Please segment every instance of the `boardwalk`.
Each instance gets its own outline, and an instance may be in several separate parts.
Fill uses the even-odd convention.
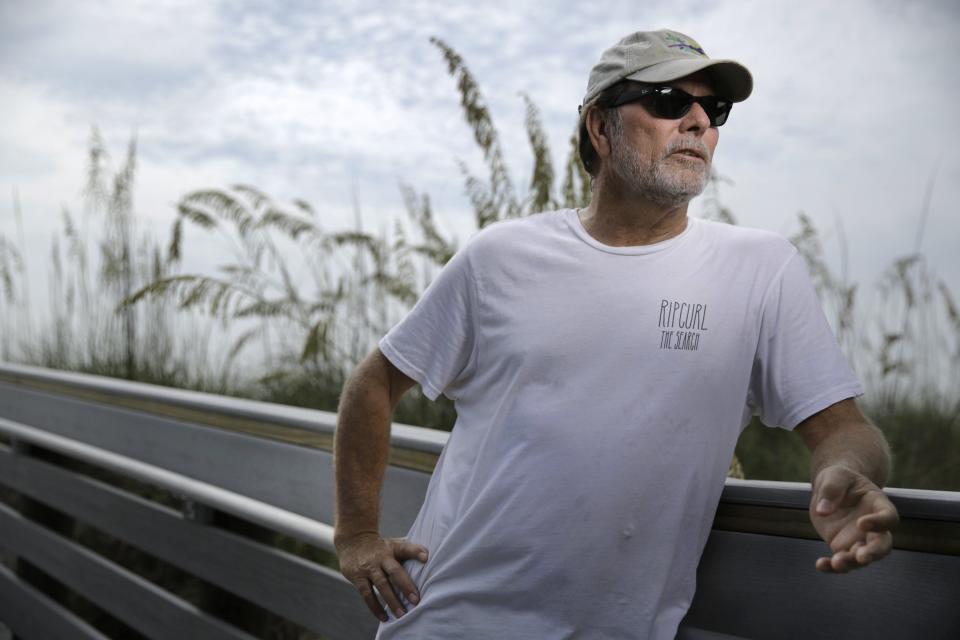
[[[87,376],[0,364],[0,489],[30,498],[132,545],[208,584],[239,602],[253,603],[272,620],[338,640],[370,639],[377,624],[351,586],[332,568],[332,456],[333,414]],[[814,559],[824,551],[807,518],[808,484],[728,480],[698,574],[698,592],[679,635],[686,640],[713,638],[777,638],[956,637],[960,619],[960,493],[888,489],[902,516],[891,558],[849,576],[826,576],[813,570]],[[240,605],[218,609],[216,597],[197,606],[183,594],[173,593],[61,535],[26,513],[0,502],[0,554],[30,562],[146,637],[230,638],[234,640],[264,637]],[[389,536],[403,535],[414,518],[447,433],[394,424],[391,457],[384,490],[383,530]],[[0,569],[0,619],[26,640],[56,637],[100,638],[104,636],[39,592],[7,564]],[[118,480],[108,483],[91,474],[89,464]],[[134,484],[152,498],[132,492]]]

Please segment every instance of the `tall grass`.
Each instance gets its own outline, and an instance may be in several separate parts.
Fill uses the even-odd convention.
[[[95,128],[90,138],[82,220],[78,223],[67,207],[61,212],[62,230],[51,242],[48,315],[37,317],[29,302],[30,285],[21,232],[18,243],[0,235],[0,294],[3,305],[0,321],[4,360],[220,393],[246,394],[233,370],[233,353],[217,354],[209,345],[219,327],[187,305],[180,308],[161,296],[135,305],[123,303],[147,283],[167,279],[176,263],[146,234],[139,234],[133,196],[136,171],[136,140],[131,140],[119,168],[113,171],[99,132]],[[0,499],[27,517],[155,583],[204,609],[261,638],[319,638],[265,611],[37,501],[0,487]],[[111,637],[138,638],[142,636],[22,558],[15,561],[16,574]],[[30,454],[175,509],[180,507],[180,498],[135,481],[36,447],[24,447]],[[214,515],[218,526],[269,542],[316,561],[335,564],[328,554],[320,554],[275,535]],[[15,216],[22,219],[15,194]]]
[[[37,318],[23,246],[22,216],[16,191],[13,210],[18,239],[0,236],[0,359],[335,411],[342,384],[350,370],[411,307],[436,271],[454,255],[458,244],[442,232],[428,195],[405,183],[399,187],[407,215],[380,235],[364,231],[359,202],[355,202],[356,226],[347,230],[325,229],[312,205],[300,199],[281,204],[252,185],[239,184],[190,192],[178,200],[168,239],[162,246],[138,229],[134,199],[137,145],[132,139],[116,171],[95,128],[89,141],[86,188],[80,224],[66,207],[61,213],[62,229],[50,245],[49,317]],[[954,378],[960,364],[960,318],[954,293],[930,269],[921,252],[923,207],[914,250],[891,262],[875,286],[878,302],[865,314],[860,287],[830,267],[822,239],[809,216],[800,213],[791,239],[803,256],[841,346],[869,389],[863,407],[889,438],[895,459],[891,485],[960,491],[960,469],[951,453],[960,450],[960,403]],[[557,207],[585,206],[590,197],[590,180],[577,158],[575,127],[569,141],[562,171],[556,171],[537,106],[524,94],[526,134],[532,156],[528,179],[515,179],[508,171],[497,129],[477,83],[462,59],[447,43],[433,39],[460,94],[462,112],[484,161],[486,176],[477,176],[458,160],[477,230],[495,221]],[[29,503],[26,512],[86,544],[210,610],[239,610],[228,597],[144,558],[139,552]],[[807,480],[810,458],[798,437],[753,422],[742,435],[730,471],[731,475],[780,480]],[[398,421],[445,429],[452,427],[456,415],[450,401],[430,402],[416,389],[397,408]],[[194,240],[221,243],[232,258],[212,273],[184,272],[184,253]],[[233,621],[251,632],[286,637],[313,637],[257,612]],[[721,189],[729,180],[714,172],[704,197],[705,216],[736,225],[734,214],[722,204]],[[115,620],[100,626],[126,633]],[[219,346],[210,338],[222,334],[230,338]],[[248,374],[253,350],[259,359]]]
[[[10,309],[28,314],[26,274],[17,243],[0,236],[0,292],[7,304],[3,315],[3,358],[73,369],[333,410],[346,375],[416,300],[431,277],[455,252],[458,244],[441,231],[429,197],[407,183],[399,186],[407,214],[379,235],[364,230],[358,202],[355,229],[325,229],[317,211],[302,199],[281,204],[252,185],[239,184],[190,192],[180,198],[164,247],[137,233],[131,190],[136,168],[136,143],[131,141],[120,169],[108,177],[105,148],[95,130],[90,142],[85,223],[98,222],[103,232],[94,240],[79,232],[69,211],[63,211],[63,232],[52,245],[51,321],[43,331],[28,336],[16,330],[32,325]],[[830,267],[819,231],[808,216],[800,212],[792,240],[803,255],[841,345],[869,390],[863,406],[896,443],[906,416],[924,415],[922,429],[937,423],[945,440],[955,442],[960,402],[950,377],[960,365],[960,317],[952,291],[932,273],[918,249],[892,262],[874,288],[878,301],[865,313],[862,288]],[[486,175],[475,175],[458,159],[476,230],[498,220],[561,206],[584,206],[590,198],[590,179],[578,161],[574,125],[562,170],[556,170],[539,111],[529,96],[522,95],[531,161],[527,179],[510,176],[497,128],[477,82],[460,55],[442,40],[432,39],[459,92],[462,112],[482,158]],[[778,464],[761,464],[767,452],[750,428],[737,451],[748,477],[782,477],[784,469],[805,467],[801,452],[788,448]],[[450,429],[455,416],[450,402],[431,403],[414,391],[398,409],[397,420]],[[184,272],[184,251],[194,242],[221,242],[232,258],[212,273]],[[705,216],[735,225],[735,215],[722,204],[721,189],[729,181],[714,172],[704,198]],[[231,338],[214,357],[202,348],[213,327]],[[911,449],[895,450],[900,469],[920,469]],[[237,374],[235,364],[255,351],[260,359],[249,374]],[[907,485],[920,481],[902,474],[898,480]],[[96,267],[89,246],[99,249]],[[924,482],[939,482],[924,471]]]
[[[114,171],[98,130],[94,128],[90,137],[81,221],[65,206],[61,213],[62,231],[52,239],[49,256],[48,303],[45,315],[30,302],[30,279],[25,260],[12,241],[0,235],[0,279],[3,283],[3,312],[0,316],[3,360],[215,392],[226,392],[234,387],[235,378],[228,365],[208,348],[213,327],[200,324],[197,318],[184,318],[165,300],[153,300],[139,306],[120,304],[139,287],[166,276],[171,266],[149,234],[139,232],[133,196],[136,167],[136,139],[130,141],[121,165]],[[19,203],[15,201],[14,214],[20,220]]]

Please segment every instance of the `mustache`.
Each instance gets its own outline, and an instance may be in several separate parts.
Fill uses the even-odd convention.
[[[698,154],[707,161],[711,161],[711,155],[707,146],[700,140],[694,138],[689,140],[677,140],[668,144],[663,157],[665,158],[673,153],[684,150],[690,150]]]

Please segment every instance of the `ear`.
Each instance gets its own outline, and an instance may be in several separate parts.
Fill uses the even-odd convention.
[[[599,108],[593,107],[588,111],[585,123],[592,145],[600,159],[604,160],[610,156],[611,152],[611,147],[609,138],[607,134],[607,123]]]

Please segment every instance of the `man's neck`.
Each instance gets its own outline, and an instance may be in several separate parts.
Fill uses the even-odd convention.
[[[619,193],[607,188],[597,188],[588,207],[578,212],[582,225],[589,235],[598,241],[609,246],[630,246],[654,244],[678,235],[686,229],[688,201],[678,205],[666,205],[649,201],[633,194]]]

